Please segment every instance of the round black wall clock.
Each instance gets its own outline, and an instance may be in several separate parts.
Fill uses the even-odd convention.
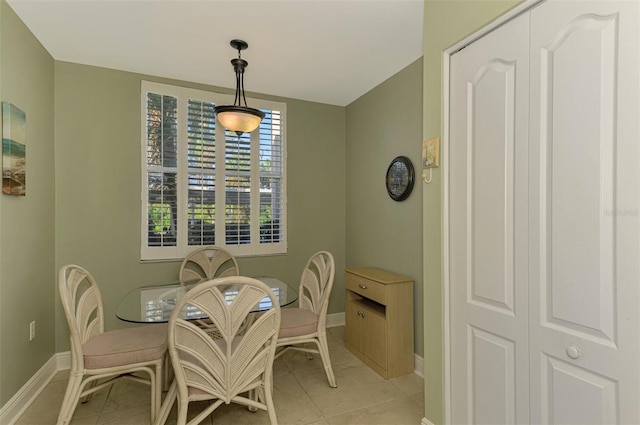
[[[386,186],[389,196],[396,201],[403,201],[409,196],[413,189],[415,174],[413,165],[409,158],[405,156],[398,156],[392,160],[387,170],[386,177]]]

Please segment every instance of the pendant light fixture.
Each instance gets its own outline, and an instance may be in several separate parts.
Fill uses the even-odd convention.
[[[244,88],[244,72],[249,62],[241,58],[241,51],[247,49],[248,43],[242,40],[235,39],[230,42],[231,46],[238,51],[238,57],[231,60],[236,76],[236,88],[234,105],[219,105],[214,108],[216,114],[220,122],[227,130],[235,132],[239,136],[246,132],[250,132],[256,129],[266,114],[258,109],[248,107],[246,100]],[[244,106],[241,105],[244,101]]]

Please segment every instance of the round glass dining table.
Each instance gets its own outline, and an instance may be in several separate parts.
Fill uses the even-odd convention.
[[[168,322],[173,309],[180,298],[189,290],[198,284],[197,283],[182,285],[178,282],[165,284],[139,287],[126,294],[119,304],[116,310],[116,316],[121,320],[136,323],[159,323]],[[269,286],[276,296],[281,307],[289,305],[296,301],[298,297],[298,287],[293,288],[278,279],[271,277],[255,277]],[[232,284],[220,287],[228,303],[232,302],[242,285]],[[184,319],[206,319],[207,315],[194,308],[184,312]],[[257,312],[271,308],[271,299],[266,297],[255,306],[253,311]]]

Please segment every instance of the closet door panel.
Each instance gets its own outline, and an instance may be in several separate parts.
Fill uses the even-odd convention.
[[[452,57],[451,80],[450,167],[450,277],[451,299],[452,419],[453,423],[480,423],[503,424],[526,423],[528,419],[528,370],[527,245],[527,200],[528,62],[528,16],[510,22]]]
[[[548,390],[547,394],[549,399],[548,412],[549,424],[614,424],[619,423],[617,408],[615,410],[618,386],[615,381],[576,366],[570,362],[551,357],[545,356],[542,371],[543,384]]]
[[[638,333],[639,231],[638,119],[628,114],[628,110],[638,111],[638,2],[573,2],[549,1],[531,11],[531,47],[530,218],[531,403],[533,423],[586,423],[639,422],[638,401],[640,375]]]
[[[616,16],[599,16],[588,15],[578,17],[560,32],[552,43],[540,49],[541,117],[545,128],[542,136],[541,179],[541,197],[546,209],[543,213],[542,244],[546,276],[541,276],[543,320],[547,326],[558,326],[566,331],[587,334],[613,342],[614,309],[613,296],[613,223],[603,212],[613,210],[613,181],[614,117],[616,29]]]

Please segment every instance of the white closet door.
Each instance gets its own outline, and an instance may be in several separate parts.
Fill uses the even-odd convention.
[[[554,424],[590,424],[639,423],[640,341],[639,204],[640,174],[639,34],[640,14],[638,1],[548,1],[531,12],[530,239],[531,377],[531,414],[533,423]]]
[[[528,383],[529,367],[527,285],[527,201],[528,126],[529,16],[521,16],[484,37],[451,57],[450,136],[450,210],[450,306],[452,423],[499,424],[528,423]]]

